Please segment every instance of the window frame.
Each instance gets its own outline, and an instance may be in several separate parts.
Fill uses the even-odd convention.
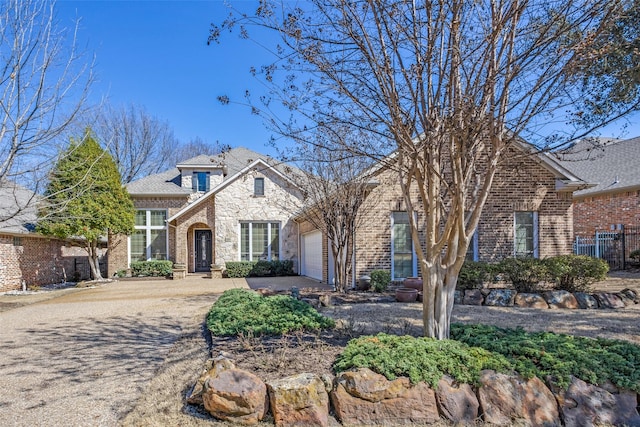
[[[253,259],[254,258],[253,235],[253,224],[266,224],[267,238],[267,243],[266,247],[267,251],[267,256],[266,260],[277,260],[281,259],[282,238],[282,227],[280,221],[240,221],[238,225],[238,260],[243,261],[258,261]],[[248,246],[247,259],[243,259],[243,226],[247,226],[248,232]],[[276,249],[277,255],[274,259],[273,241],[272,234],[274,226],[276,227],[278,236],[277,237],[277,247]],[[262,258],[257,259],[262,261]]]
[[[193,171],[192,176],[192,191],[196,193],[207,193],[210,189],[210,171]],[[200,177],[203,177],[204,185],[204,190],[200,189],[201,180]]]
[[[158,259],[153,257],[152,248],[152,231],[157,231],[161,230],[165,232],[165,242],[164,246],[165,250],[164,258],[159,260],[166,260],[170,259],[169,236],[168,226],[166,220],[168,217],[168,209],[152,208],[141,208],[136,210],[136,212],[145,211],[145,225],[134,225],[134,231],[145,231],[145,244],[146,257],[145,261],[157,260]],[[151,225],[151,212],[164,212],[164,225]],[[132,262],[137,262],[137,260],[132,260],[132,235],[128,236],[128,255],[129,267]]]
[[[513,251],[514,257],[524,257],[531,256],[534,258],[539,258],[539,216],[538,211],[514,211],[513,218],[513,237],[514,241],[513,246]],[[518,253],[518,220],[517,222],[518,213],[532,213],[532,239],[531,239],[533,247],[531,251],[527,251],[527,254]]]
[[[390,268],[392,280],[401,280],[407,277],[395,277],[395,264],[394,260],[395,256],[395,232],[394,227],[396,222],[395,215],[401,213],[409,214],[405,211],[392,211],[390,216],[391,228],[390,227],[391,235],[391,255],[390,260],[391,268]],[[410,233],[409,237],[411,241],[411,253],[412,259],[411,264],[412,272],[412,276],[408,277],[413,277],[417,276],[417,255],[413,243],[413,239]],[[407,223],[409,230],[410,232],[410,223]]]
[[[263,197],[265,194],[265,179],[262,177],[255,177],[254,180],[254,194],[252,194],[256,197]],[[259,181],[262,184],[258,185]]]

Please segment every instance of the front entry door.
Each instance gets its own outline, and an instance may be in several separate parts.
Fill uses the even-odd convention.
[[[195,257],[196,261],[195,266],[195,271],[198,272],[210,271],[210,267],[212,262],[212,234],[210,230],[195,230]]]

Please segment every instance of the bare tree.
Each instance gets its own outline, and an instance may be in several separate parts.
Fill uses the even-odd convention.
[[[426,337],[448,338],[456,282],[502,157],[508,148],[524,139],[551,147],[586,134],[609,120],[624,114],[627,110],[614,108],[595,123],[580,120],[585,97],[577,80],[566,72],[577,58],[575,52],[604,29],[619,3],[600,0],[498,0],[421,2],[398,0],[372,1],[313,0],[299,7],[295,3],[262,1],[254,16],[234,13],[221,27],[212,26],[210,41],[217,41],[224,30],[238,28],[242,37],[251,37],[251,29],[259,31],[271,30],[282,38],[280,45],[272,48],[279,60],[255,71],[271,89],[271,96],[260,96],[261,104],[252,104],[278,132],[301,140],[319,124],[330,128],[349,126],[369,133],[367,138],[343,148],[355,154],[373,157],[398,173],[410,224],[412,238],[424,281],[423,324]],[[268,114],[278,100],[292,113],[286,121]],[[548,127],[560,122],[559,131],[550,139],[540,139],[540,132],[551,133]]]
[[[174,166],[182,161],[202,154],[214,156],[229,150],[230,146],[223,145],[218,142],[212,143],[205,142],[202,138],[197,137],[188,142],[180,144],[172,150],[169,160],[169,165]]]
[[[367,172],[372,164],[367,158],[353,155],[342,150],[343,143],[349,136],[327,129],[318,129],[313,144],[298,144],[297,160],[301,165],[301,173],[291,175],[302,192],[303,206],[301,217],[323,233],[327,239],[335,268],[335,287],[338,292],[345,292],[348,288],[349,279],[353,273],[352,268],[352,260],[355,235],[362,222],[361,210],[373,208],[376,199],[370,195],[370,190],[377,185]]]
[[[0,55],[2,59],[0,66],[0,185],[13,188],[11,182],[22,184],[34,191],[33,198],[25,203],[17,203],[0,217],[0,223],[19,215],[21,211],[33,203],[36,193],[42,186],[45,174],[42,170],[48,168],[57,154],[56,139],[62,136],[76,117],[83,109],[88,89],[92,80],[91,65],[76,49],[75,35],[76,27],[68,31],[57,24],[54,14],[54,3],[36,0],[8,0],[0,3]]]
[[[107,106],[101,110],[96,121],[96,132],[103,146],[107,149],[114,159],[122,178],[123,183],[128,183],[136,179],[165,170],[175,165],[171,164],[173,152],[179,144],[174,135],[173,131],[167,122],[149,114],[144,107],[131,105],[116,108]]]

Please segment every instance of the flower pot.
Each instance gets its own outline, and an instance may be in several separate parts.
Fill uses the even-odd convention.
[[[362,275],[358,281],[357,290],[362,291],[370,290],[369,289],[371,285],[371,280],[370,276]]]
[[[412,288],[417,290],[420,291],[423,289],[423,282],[421,278],[419,277],[409,277],[404,279],[403,284],[404,288]]]
[[[418,292],[417,289],[409,288],[398,288],[395,292],[395,297],[398,302],[415,302],[418,296]]]

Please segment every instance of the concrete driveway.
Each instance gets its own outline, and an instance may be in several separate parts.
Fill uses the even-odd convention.
[[[91,289],[55,291],[45,298],[40,294],[32,296],[1,296],[5,311],[0,312],[0,426],[114,426],[131,407],[149,380],[161,365],[173,343],[184,333],[199,329],[211,304],[222,291],[231,288],[248,288],[245,279],[212,279],[192,277],[179,281],[132,281],[107,284]],[[7,308],[13,301],[15,308]]]

